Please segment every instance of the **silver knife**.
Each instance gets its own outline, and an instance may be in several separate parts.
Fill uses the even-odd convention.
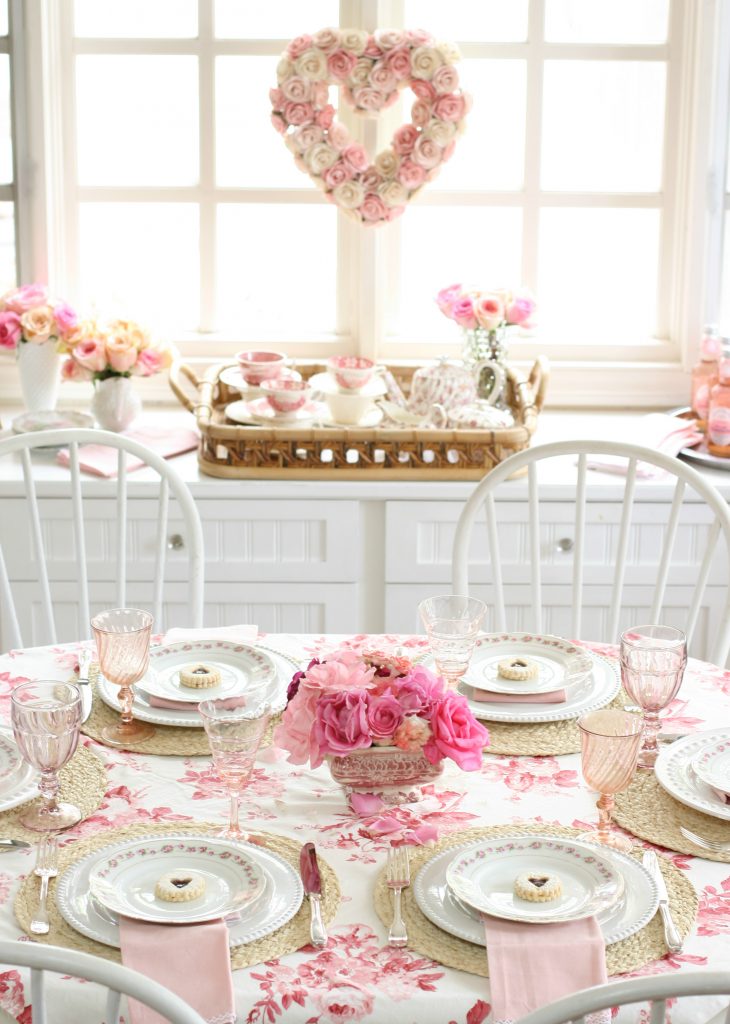
[[[89,678],[89,670],[92,660],[92,651],[89,649],[84,649],[79,652],[79,656],[78,660],[79,666],[77,682],[81,693],[82,705],[82,723],[86,721],[89,717],[92,709],[93,696]]]
[[[669,951],[675,953],[680,953],[683,947],[683,942],[670,913],[669,906],[669,898],[665,882],[661,871],[656,853],[651,850],[646,850],[642,857],[642,864],[648,870],[655,882],[659,896],[659,910],[661,914],[664,928],[665,942]]]
[[[300,855],[300,872],[304,887],[305,894],[309,897],[310,907],[310,937],[312,945],[319,947],[325,946],[328,940],[327,933],[321,917],[321,896],[322,892],[321,879],[314,844],[310,842],[303,845]]]

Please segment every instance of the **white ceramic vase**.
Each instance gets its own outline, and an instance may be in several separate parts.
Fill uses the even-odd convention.
[[[142,402],[134,387],[132,379],[127,377],[111,377],[96,382],[91,405],[91,411],[100,427],[104,429],[116,432],[125,430],[141,412]]]
[[[42,344],[36,344],[32,342],[20,342],[17,351],[18,366],[22,396],[26,410],[30,412],[51,411],[55,409],[60,381],[60,355],[56,350],[55,341],[49,341]]]

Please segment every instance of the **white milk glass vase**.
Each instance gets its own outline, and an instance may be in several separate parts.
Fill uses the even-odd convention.
[[[95,382],[94,393],[91,404],[91,411],[100,427],[115,432],[123,431],[137,418],[142,408],[142,402],[134,387],[132,379],[128,377],[114,376]]]
[[[29,413],[55,410],[60,382],[60,355],[56,350],[54,340],[39,344],[27,341],[18,343],[17,358],[22,398],[26,409]]]

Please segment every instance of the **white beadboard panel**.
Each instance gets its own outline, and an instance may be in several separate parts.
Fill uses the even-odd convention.
[[[618,637],[608,637],[609,608],[604,587],[585,587],[583,597],[582,638],[570,637],[571,623],[571,594],[569,586],[552,585],[543,588],[543,632],[573,639],[583,639],[601,642],[617,642]],[[420,601],[439,592],[436,584],[387,584],[386,589],[385,614],[385,631],[397,633],[424,632],[418,622],[417,607]],[[716,633],[725,592],[723,587],[707,587],[690,654],[698,658],[706,658]],[[507,628],[512,631],[531,631],[534,627],[532,615],[532,592],[528,585],[505,586]],[[650,587],[632,586],[626,588],[619,621],[619,633],[628,627],[646,622],[650,611],[652,592]],[[693,589],[686,587],[668,587],[666,606],[662,616],[663,623],[683,629]],[[492,594],[489,587],[476,585],[470,589],[471,595],[482,599],[489,605],[484,627],[486,633],[494,630]]]
[[[215,582],[206,584],[205,626],[230,625],[245,623],[255,623],[261,631],[285,633],[310,633],[333,632],[353,633],[358,631],[359,599],[357,584],[319,583],[258,583],[254,585]]]
[[[450,584],[453,538],[462,503],[443,502],[388,502],[386,514],[386,572],[388,581],[429,581]],[[619,502],[588,502],[586,508],[584,578],[586,583],[608,583],[612,580],[613,562],[618,544],[622,506]],[[543,502],[540,507],[540,543],[544,582],[562,583],[572,579],[573,551],[563,549],[574,542],[575,507],[566,502]],[[626,582],[640,584],[646,580],[646,568],[658,565],[665,526],[671,507],[669,503],[637,502],[634,507],[627,555]],[[527,502],[497,501],[498,531],[504,578],[515,583],[527,583],[530,577],[530,556]],[[670,580],[678,585],[692,584],[703,556],[711,515],[703,504],[686,504],[683,509],[674,547]],[[478,520],[471,537],[470,582],[488,582],[491,576],[485,520]],[[724,575],[719,558],[712,579],[719,583]]]
[[[50,578],[61,581],[76,579],[79,554],[74,533],[72,502],[62,498],[46,498],[38,501],[44,549]],[[117,525],[116,500],[88,499],[83,504],[87,565],[90,580],[116,579]],[[127,504],[127,575],[129,580],[149,579],[154,572],[158,523],[158,502],[150,499],[132,499]],[[36,559],[25,499],[3,498],[0,531],[10,580],[30,580],[36,578]],[[180,581],[187,578],[188,559],[185,547],[167,550],[167,578]],[[168,539],[177,535],[184,536],[184,525],[177,513],[176,502],[171,498],[167,533]]]
[[[66,581],[55,581],[50,584],[56,620],[57,640],[62,643],[91,638],[90,622],[82,620],[77,584]],[[13,585],[22,636],[27,647],[44,645],[50,642],[38,586],[34,583],[21,582]],[[153,631],[158,632],[174,626],[192,626],[185,589],[177,585],[165,589],[163,603],[163,621],[154,623]],[[90,586],[90,615],[116,605],[116,583],[112,581],[93,582]],[[127,605],[152,611],[153,599],[153,583],[132,582],[127,585]],[[7,645],[3,640],[3,623],[0,611],[0,651],[7,650]]]
[[[355,582],[360,576],[361,559],[358,544],[360,506],[354,501],[285,500],[281,501],[246,501],[234,500],[197,501],[203,524],[207,580],[296,581],[318,580],[337,582]]]

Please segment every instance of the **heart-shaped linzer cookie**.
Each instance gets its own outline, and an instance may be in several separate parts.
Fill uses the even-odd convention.
[[[453,63],[461,57],[453,44],[437,42],[427,31],[377,30],[373,35],[363,30],[329,28],[291,40],[277,67],[278,88],[270,90],[273,124],[294,154],[295,161],[345,214],[360,223],[374,225],[389,222],[402,214],[408,201],[439,172],[441,165],[451,157],[471,99],[459,86],[458,73]],[[360,114],[375,115],[395,102],[400,89],[409,86],[416,96],[411,112],[411,121],[397,129],[390,145],[371,162],[365,147],[353,141],[345,126],[334,118],[334,108],[329,102],[329,85],[341,86],[346,101]]]

